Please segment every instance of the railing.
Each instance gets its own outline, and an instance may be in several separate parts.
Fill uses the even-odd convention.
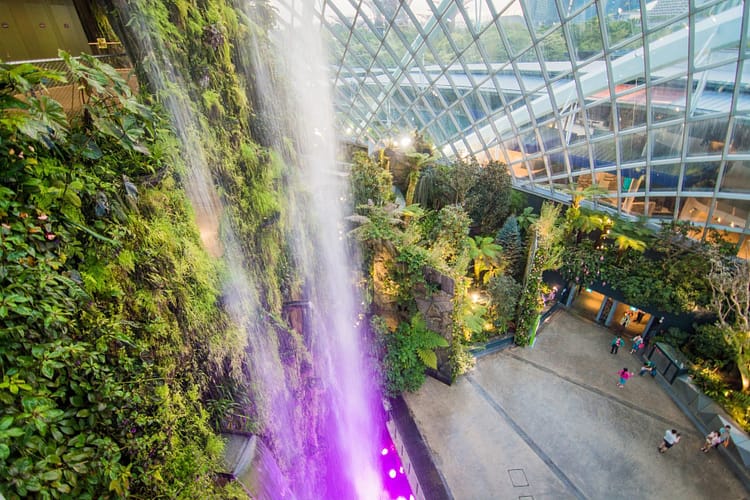
[[[48,58],[44,59],[38,59],[15,61],[5,61],[6,64],[14,65],[27,64],[31,64],[44,69],[57,71],[65,74],[69,80],[72,75],[69,72],[65,63],[62,58]],[[92,57],[115,68],[121,74],[125,74],[133,68],[132,62],[124,51],[112,54],[94,55]],[[48,88],[68,85],[67,82],[54,82],[46,84]]]
[[[13,65],[29,64],[46,69],[60,72],[66,76],[65,81],[50,81],[44,82],[41,92],[59,102],[63,107],[66,113],[73,114],[80,112],[83,106],[81,93],[76,85],[70,83],[74,79],[62,58],[50,58],[19,61],[9,61],[5,63]],[[115,54],[93,55],[94,58],[113,67],[128,84],[134,94],[138,91],[138,83],[133,70],[133,66],[128,56],[123,52]]]

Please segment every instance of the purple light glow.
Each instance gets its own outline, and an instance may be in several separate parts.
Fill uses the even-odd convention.
[[[399,500],[414,499],[411,488],[399,455],[390,435],[384,426],[381,438],[381,467],[384,491],[382,497],[391,500]]]

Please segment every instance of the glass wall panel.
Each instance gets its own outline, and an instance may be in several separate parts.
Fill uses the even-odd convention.
[[[616,165],[616,146],[614,138],[612,137],[597,141],[592,143],[595,168],[601,168]]]
[[[601,54],[603,49],[603,42],[602,33],[597,14],[595,5],[591,5],[573,18],[568,25],[573,45],[571,55],[575,60],[580,61],[586,60]]]
[[[645,203],[645,197],[628,196],[623,198],[622,203],[622,211],[627,214],[634,216],[640,216],[645,215],[645,213],[648,208]]]
[[[686,163],[684,167],[684,175],[682,189],[688,191],[693,190],[708,191],[712,191],[716,185],[718,173],[719,173],[720,162],[710,162]]]
[[[680,171],[680,164],[675,164],[673,165],[651,165],[650,182],[650,191],[676,191],[678,187]]]
[[[721,154],[724,148],[727,130],[727,118],[723,117],[689,123],[688,136],[686,139],[688,143],[688,153],[690,156],[711,155],[716,155]]]
[[[581,174],[577,176],[574,173],[573,180],[574,183],[578,189],[582,189],[587,187],[593,185],[594,180],[593,176],[589,173],[584,173],[586,174]]]
[[[595,136],[609,134],[612,130],[612,122],[611,118],[612,112],[612,107],[610,102],[606,101],[601,101],[591,105],[587,105],[586,112],[590,132]]]
[[[590,169],[591,163],[589,158],[588,147],[584,144],[573,146],[568,148],[568,156],[571,169],[572,172],[578,171],[584,169]]]
[[[620,130],[625,130],[646,125],[647,121],[646,90],[642,89],[619,97],[618,96],[617,101],[618,125]]]
[[[682,198],[680,204],[678,219],[692,222],[698,224],[705,224],[707,220],[710,206],[711,206],[711,198],[701,198],[690,197],[686,198]]]
[[[624,163],[636,161],[645,161],[647,153],[647,134],[645,130],[633,133],[620,135],[619,139],[621,155],[621,161]]]
[[[491,24],[479,35],[478,42],[484,48],[488,63],[500,63],[509,61],[510,58],[497,28],[496,24]]]
[[[647,10],[644,20],[649,31],[659,26],[667,25],[675,30],[685,27],[687,23],[686,17],[688,13],[689,6],[688,2],[671,2],[661,1],[655,3],[651,9]]]
[[[706,114],[725,113],[730,113],[734,90],[734,79],[736,72],[737,66],[736,62],[705,71],[694,74],[694,91],[691,97],[691,115],[698,116]]]
[[[748,205],[750,201],[742,200],[726,200],[718,199],[713,214],[712,223],[726,226],[732,229],[744,229],[747,221],[748,209]]]
[[[563,9],[561,13],[564,18],[570,18],[574,16],[583,9],[592,4],[595,0],[569,0],[561,3]],[[594,17],[597,14],[593,13]],[[590,12],[589,15],[593,15]]]
[[[650,196],[650,213],[646,214],[650,217],[663,218],[669,219],[673,218],[676,201],[676,198],[672,196]]]
[[[629,167],[629,168],[620,168],[621,180],[621,193],[627,193],[644,192],[646,187],[646,167]]]
[[[661,80],[668,80],[678,78],[682,78],[687,74],[688,66],[689,31],[684,23],[677,23],[661,29],[648,35],[646,49],[649,53],[650,67],[649,71],[653,82],[657,83]]]
[[[730,150],[731,153],[750,153],[750,117],[735,117],[731,139]]]
[[[548,160],[552,176],[560,174],[567,173],[567,169],[565,163],[565,155],[561,149],[550,151],[547,155]]]
[[[725,192],[742,193],[750,193],[750,161],[741,161],[730,161],[726,164],[721,186],[721,191]]]
[[[558,27],[556,30],[548,34],[539,43],[542,56],[545,61],[569,61],[570,59],[569,52],[562,28]]]
[[[517,56],[523,53],[530,47],[532,42],[530,33],[522,17],[520,18],[513,16],[504,15],[500,20],[501,28],[505,34],[511,56]],[[511,11],[517,11],[522,12],[519,0],[516,0],[510,8]]]
[[[673,126],[654,129],[651,133],[651,159],[678,158],[681,156],[683,141],[683,132],[684,126],[682,124]]]
[[[556,3],[552,1],[525,1],[527,19],[530,19],[533,28],[538,38],[542,37],[556,26],[560,25],[560,17],[557,10]]]
[[[683,81],[670,81],[656,85],[653,85],[648,94],[650,101],[650,106],[652,117],[652,123],[656,124],[660,122],[683,118],[685,116],[687,92]]]
[[[607,2],[605,8],[606,21],[605,30],[610,47],[615,47],[623,41],[632,41],[641,34],[640,11],[640,6],[638,2]],[[623,48],[615,51],[614,56],[623,55],[634,47],[629,47],[629,50]]]
[[[539,158],[528,161],[532,172],[532,176],[533,180],[538,181],[545,181],[548,177],[546,167],[543,159]]]

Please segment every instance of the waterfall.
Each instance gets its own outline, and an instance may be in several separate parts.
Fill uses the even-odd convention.
[[[287,223],[294,225],[288,236],[297,273],[304,278],[304,296],[288,298],[308,302],[312,308],[306,341],[312,363],[308,374],[290,373],[280,359],[281,340],[274,332],[273,320],[260,304],[258,284],[246,263],[253,258],[243,254],[242,247],[226,218],[227,207],[222,207],[202,144],[201,124],[183,90],[185,77],[171,64],[169,54],[162,41],[152,36],[153,30],[144,14],[125,1],[115,1],[121,17],[128,20],[128,29],[144,58],[141,65],[158,100],[164,104],[180,143],[186,167],[182,179],[208,250],[223,261],[226,272],[223,294],[225,307],[235,325],[247,333],[248,368],[253,386],[253,397],[264,416],[263,438],[283,478],[268,479],[275,484],[288,484],[291,491],[269,494],[268,498],[293,498],[302,499],[337,498],[382,499],[383,486],[378,464],[383,423],[383,410],[372,370],[367,366],[360,326],[359,300],[354,281],[356,265],[348,252],[343,232],[344,206],[347,198],[345,177],[336,169],[336,144],[328,76],[325,72],[319,29],[313,25],[311,12],[276,33],[275,43],[268,45],[279,52],[259,58],[260,46],[234,47],[253,72],[246,77],[255,87],[255,112],[261,114],[264,145],[281,152],[290,166]],[[302,378],[315,387],[299,389]]]
[[[324,487],[327,498],[349,498],[372,499],[382,498],[383,487],[378,463],[379,439],[384,424],[376,385],[372,381],[372,370],[366,365],[360,325],[360,300],[354,286],[356,263],[347,250],[344,232],[344,211],[348,197],[346,179],[336,167],[337,144],[334,129],[330,82],[318,26],[315,22],[310,2],[301,2],[300,11],[282,13],[283,23],[273,34],[268,54],[262,59],[261,43],[256,38],[247,52],[265,129],[280,132],[283,136],[270,137],[269,141],[280,150],[285,150],[284,140],[292,139],[294,151],[289,158],[296,162],[290,200],[291,220],[295,225],[293,242],[297,263],[304,274],[308,296],[314,308],[311,327],[313,334],[310,345],[315,365],[315,373],[322,387],[324,405],[323,420],[327,467]],[[320,497],[321,491],[311,492],[310,498]]]

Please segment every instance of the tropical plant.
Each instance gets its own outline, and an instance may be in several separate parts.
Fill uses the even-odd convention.
[[[385,387],[388,394],[394,396],[406,391],[413,391],[419,388],[424,381],[426,368],[437,369],[437,357],[434,349],[441,347],[448,347],[449,343],[440,335],[428,329],[424,320],[418,312],[412,318],[409,323],[401,323],[395,332],[385,334],[385,341],[386,353],[383,360],[386,371]]]
[[[472,234],[495,234],[511,213],[511,202],[512,184],[507,165],[493,161],[480,168],[474,184],[469,191],[466,197],[465,207],[473,222]]]
[[[559,222],[560,207],[551,203],[544,203],[538,219],[531,228],[530,253],[522,292],[518,306],[518,315],[515,342],[519,345],[527,345],[531,341],[539,321],[539,316],[543,307],[543,302],[541,297],[543,283],[542,274],[545,270],[556,269],[562,264],[564,228]]]
[[[538,219],[538,215],[534,213],[533,207],[525,207],[521,213],[516,216],[518,222],[519,228],[523,231],[525,231],[533,225]]]
[[[378,163],[372,160],[365,152],[358,151],[353,154],[350,176],[350,185],[353,201],[353,205],[357,211],[356,207],[365,206],[370,204],[381,206],[393,200],[392,185],[392,177],[389,171]]]
[[[426,208],[438,210],[447,205],[456,204],[463,204],[467,194],[476,181],[480,166],[474,161],[467,161],[459,159],[450,164],[434,163],[422,170],[416,189],[414,197],[414,202],[419,204]]]
[[[619,256],[624,255],[627,250],[631,250],[642,253],[646,250],[648,242],[653,237],[653,231],[646,228],[642,221],[635,222],[620,218],[616,218],[612,227],[606,232],[605,236],[614,242],[618,252]]]
[[[520,279],[523,272],[523,243],[521,237],[518,221],[516,216],[511,215],[506,221],[496,235],[495,240],[503,249],[503,257],[507,263],[508,267],[508,272],[516,279]]]
[[[439,159],[431,154],[416,152],[408,153],[406,155],[410,162],[410,167],[408,177],[408,186],[405,196],[406,204],[410,205],[414,203],[414,198],[416,189],[422,170],[428,166],[433,164]]]
[[[431,244],[430,249],[440,259],[444,261],[450,266],[457,268],[459,273],[463,272],[465,250],[467,246],[469,227],[471,222],[469,216],[460,205],[447,205],[437,213],[435,225],[426,234],[426,244]]]
[[[489,314],[489,320],[493,323],[495,330],[502,333],[507,332],[515,319],[516,308],[521,292],[521,286],[512,276],[506,275],[499,275],[491,278],[487,284],[487,288],[490,298],[488,310]]]
[[[502,263],[500,258],[502,254],[502,247],[496,243],[492,237],[482,236],[476,236],[472,238],[468,238],[468,250],[469,256],[472,260],[472,264],[474,279],[477,284],[486,284],[491,277],[502,271],[501,267]]]
[[[717,250],[709,255],[711,267],[707,280],[712,292],[711,309],[717,314],[718,323],[728,344],[732,346],[736,353],[735,361],[742,380],[742,392],[747,393],[750,389],[750,265],[747,261],[722,255]]]

